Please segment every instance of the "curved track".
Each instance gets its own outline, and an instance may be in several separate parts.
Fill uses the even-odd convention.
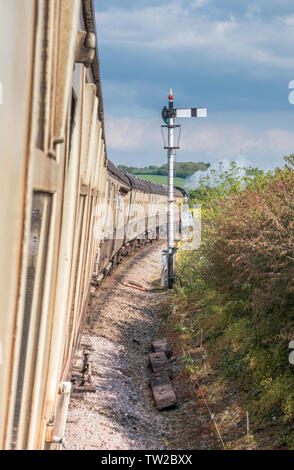
[[[93,372],[93,383],[97,388],[97,393],[86,393],[84,398],[71,398],[66,435],[66,449],[139,449],[164,448],[164,431],[166,419],[164,415],[159,415],[154,406],[148,386],[148,356],[151,340],[159,327],[159,310],[162,298],[166,296],[166,292],[154,288],[153,282],[159,274],[162,245],[148,247],[137,253],[120,265],[111,277],[105,280],[101,289],[97,289],[92,297],[82,340],[92,346]],[[121,281],[135,282],[147,289],[145,292],[122,286]]]
[[[93,364],[93,383],[97,388],[96,392],[72,397],[69,409],[65,449],[102,449],[106,450],[119,449],[131,450],[143,449],[194,448],[190,438],[191,431],[197,424],[195,413],[195,401],[191,390],[185,389],[179,379],[184,367],[179,356],[173,363],[175,376],[174,385],[177,392],[179,402],[177,408],[162,412],[156,410],[149,385],[148,355],[152,339],[159,335],[163,307],[169,295],[167,291],[158,288],[158,280],[160,273],[162,243],[149,246],[133,255],[117,268],[112,277],[105,280],[101,288],[96,290],[90,303],[87,320],[81,342],[91,344]],[[122,286],[121,281],[135,282],[146,288],[145,292]]]

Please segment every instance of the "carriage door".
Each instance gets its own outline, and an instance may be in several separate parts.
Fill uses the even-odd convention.
[[[19,310],[19,332],[16,343],[16,355],[14,409],[11,417],[12,429],[10,447],[19,449],[32,448],[38,445],[34,440],[37,435],[36,430],[41,429],[49,351],[50,337],[55,296],[55,288],[62,202],[64,178],[64,135],[56,135],[56,126],[55,106],[57,89],[58,51],[58,26],[60,18],[60,1],[39,0],[37,4],[36,20],[34,90],[32,101],[32,110],[30,136],[30,147],[25,214],[25,233],[23,249],[23,266],[20,296],[22,300]],[[41,442],[43,436],[38,436]]]

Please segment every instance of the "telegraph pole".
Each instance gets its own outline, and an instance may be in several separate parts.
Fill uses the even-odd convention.
[[[168,107],[164,107],[162,111],[162,117],[165,123],[162,127],[166,127],[168,132],[168,139],[167,146],[163,147],[167,149],[168,167],[168,220],[167,235],[168,241],[167,246],[167,250],[164,250],[163,255],[164,262],[163,263],[163,270],[166,269],[166,263],[167,265],[167,285],[170,290],[173,286],[174,274],[174,254],[176,250],[174,246],[174,186],[174,160],[175,150],[180,148],[178,146],[174,146],[174,129],[180,127],[180,125],[175,125],[174,120],[177,116],[178,118],[197,117],[207,117],[207,108],[188,108],[174,109],[174,97],[171,88],[168,98],[169,102]]]

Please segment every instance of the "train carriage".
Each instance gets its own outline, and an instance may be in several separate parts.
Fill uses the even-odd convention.
[[[0,434],[2,448],[42,448],[62,432],[53,428],[57,407],[66,387],[61,384],[68,379],[70,358],[83,312],[87,302],[87,293],[92,273],[95,254],[94,234],[92,230],[95,207],[98,201],[98,192],[103,186],[100,175],[95,175],[95,169],[106,168],[103,122],[97,118],[103,116],[102,101],[99,105],[100,84],[95,79],[99,74],[97,58],[91,67],[87,68],[95,53],[94,16],[91,2],[75,0],[58,0],[54,2],[46,0],[26,2],[16,0],[12,2],[1,1],[1,46],[5,45],[5,69],[1,75],[5,101],[1,107],[1,137],[2,175],[6,175],[10,188],[3,186],[5,193],[10,195],[7,205],[1,204],[1,210],[11,214],[10,220],[1,212],[1,222],[5,224],[8,238],[2,244],[10,258],[2,288],[7,284],[6,295],[1,291],[1,303],[6,297],[6,304],[1,307],[1,341],[3,356],[1,367]]]
[[[121,260],[119,252],[125,243],[126,227],[129,211],[131,195],[131,188],[129,180],[125,174],[117,168],[115,166],[112,162],[108,160],[107,177],[107,202],[102,209],[105,213],[105,232],[101,242],[99,268],[97,274],[98,275],[106,271],[109,275],[114,265]]]
[[[141,245],[142,241],[146,239],[146,235],[148,224],[147,222],[148,218],[148,205],[150,194],[150,189],[147,182],[136,177],[136,176],[128,174],[128,176],[132,190],[130,211],[127,225],[126,236],[126,242],[128,243],[134,241],[138,247]]]
[[[62,446],[70,388],[72,360],[79,342],[80,334],[88,303],[89,285],[103,275],[106,268],[115,264],[131,244],[137,246],[158,236],[160,227],[166,225],[166,188],[123,173],[107,160],[104,124],[104,116],[96,38],[94,6],[92,0],[12,0],[0,0],[1,13],[0,30],[2,67],[0,89],[3,93],[3,102],[0,106],[1,130],[0,140],[1,166],[0,179],[3,197],[0,207],[0,220],[3,228],[0,249],[2,264],[0,273],[0,448],[5,449],[44,449]],[[183,193],[175,191],[175,199],[179,202],[183,201]]]

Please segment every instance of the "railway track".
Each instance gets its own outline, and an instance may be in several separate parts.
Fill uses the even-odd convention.
[[[165,417],[157,414],[149,387],[148,368],[148,354],[153,336],[159,328],[159,309],[162,297],[167,295],[165,291],[161,291],[154,286],[154,282],[160,270],[162,244],[156,244],[145,248],[126,259],[103,283],[92,296],[82,337],[82,342],[91,345],[93,384],[98,390],[94,393],[86,393],[78,397],[73,395],[70,405],[68,417],[69,422],[66,429],[66,449],[113,449],[164,448],[164,439]],[[140,284],[146,291],[138,290],[123,286],[122,281]]]
[[[174,386],[179,400],[178,407],[161,412],[156,409],[150,387],[150,379],[151,371],[148,365],[148,354],[151,348],[151,340],[165,333],[161,326],[163,306],[170,294],[166,291],[158,288],[162,243],[145,247],[125,260],[92,296],[81,341],[91,347],[92,365],[92,384],[97,390],[93,393],[73,394],[70,404],[66,432],[65,449],[133,449],[165,449],[174,448],[178,449],[194,448],[189,435],[197,424],[197,417],[195,411],[195,400],[188,385],[184,386],[179,379],[185,368],[180,357],[174,357],[172,362],[175,379]],[[139,291],[122,285],[123,280],[141,285],[147,290]]]

